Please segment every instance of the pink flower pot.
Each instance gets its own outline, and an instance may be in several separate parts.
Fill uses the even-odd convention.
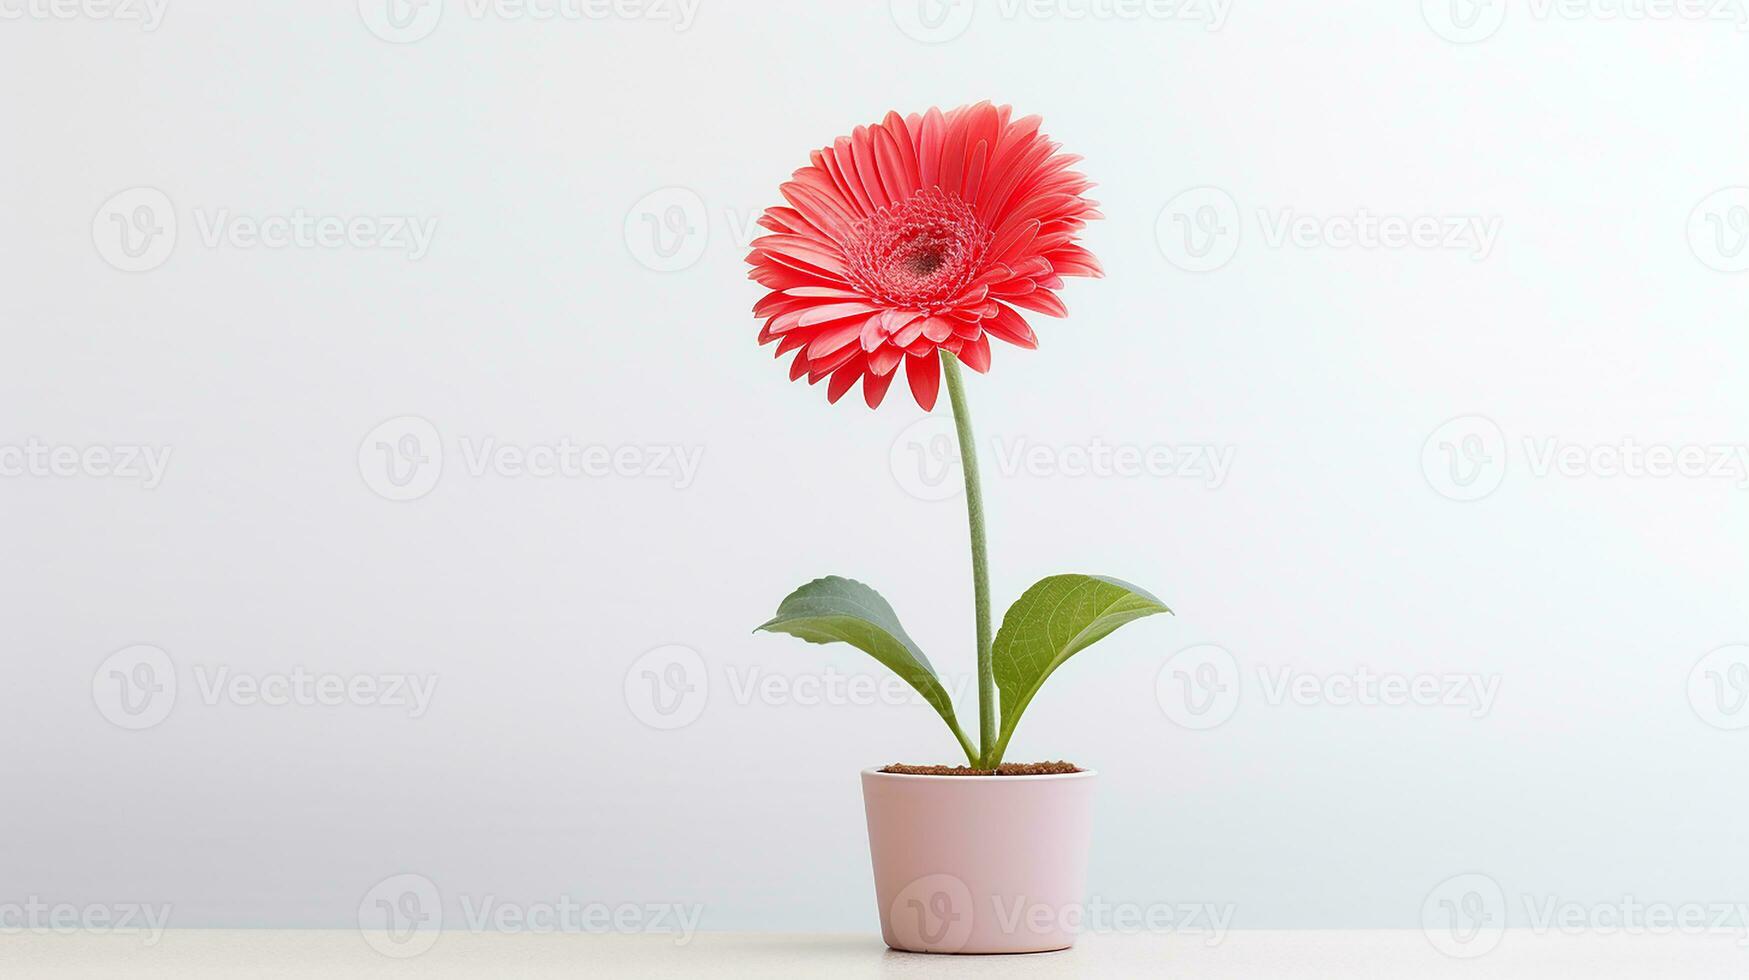
[[[868,768],[861,775],[883,940],[894,949],[916,952],[981,954],[1039,952],[1071,947],[1082,918],[1088,848],[1091,834],[1094,772],[1030,776],[938,776],[891,774]]]

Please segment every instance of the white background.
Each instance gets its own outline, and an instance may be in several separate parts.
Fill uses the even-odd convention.
[[[1086,236],[1109,278],[1068,285],[1069,320],[1034,319],[1040,350],[1001,349],[969,391],[985,454],[997,610],[1043,574],[1088,570],[1147,586],[1178,612],[1129,627],[1064,667],[1029,710],[1009,757],[1067,758],[1102,770],[1091,892],[1110,901],[1228,906],[1236,927],[1415,926],[1443,881],[1475,872],[1498,884],[1515,925],[1530,904],[1746,901],[1744,650],[1716,657],[1691,692],[1690,675],[1709,651],[1749,641],[1746,476],[1616,474],[1607,454],[1627,444],[1728,452],[1749,443],[1742,209],[1749,201],[1749,36],[1736,23],[1489,7],[1467,32],[1437,2],[1223,3],[1218,24],[1202,9],[961,4],[932,32],[908,3],[702,3],[682,30],[666,5],[630,18],[537,20],[450,1],[428,36],[398,44],[372,0],[265,4],[172,0],[157,26],[1,0],[0,448],[1,476],[0,902],[169,903],[177,926],[352,926],[371,887],[392,874],[424,875],[456,916],[460,900],[696,903],[705,929],[872,929],[875,920],[856,771],[871,764],[953,760],[954,746],[928,708],[743,693],[750,680],[882,676],[861,653],[750,632],[790,589],[821,573],[850,574],[881,589],[952,684],[970,672],[972,629],[963,504],[939,466],[919,482],[917,410],[897,389],[878,413],[796,383],[758,346],[743,258],[751,222],[809,150],[885,113],[992,98],[1038,114],[1094,180],[1106,216]],[[345,677],[436,677],[428,711],[375,703],[273,706],[203,693],[202,680],[297,670]],[[524,447],[576,444],[702,453],[696,475],[527,476],[469,472],[468,446]],[[209,225],[307,215],[436,220],[429,250],[208,242]],[[1360,215],[1499,221],[1491,250],[1272,242],[1284,214],[1331,229]],[[111,196],[137,186],[161,191],[177,219],[173,253],[149,271],[123,272]],[[1226,478],[1064,473],[1093,443],[1231,452]],[[428,495],[399,502],[367,433],[409,415],[430,422],[443,464]],[[105,658],[140,643],[163,651],[177,687],[156,725],[127,731]],[[1491,706],[1334,703],[1360,672],[1499,685]],[[82,464],[73,476],[29,467],[31,445],[169,450],[161,486]],[[675,644],[697,652],[682,726],[661,731],[643,671]],[[1211,663],[1223,725],[1188,728],[1175,668]],[[1193,273],[1172,201],[1231,258]],[[993,446],[1044,446],[1050,467],[1003,471]],[[1285,668],[1339,695],[1270,698]],[[1591,461],[1537,472],[1549,439]]]

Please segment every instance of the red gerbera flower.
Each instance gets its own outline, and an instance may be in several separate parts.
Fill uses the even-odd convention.
[[[1033,331],[1015,307],[1061,317],[1067,313],[1056,293],[1065,275],[1101,276],[1097,260],[1074,241],[1087,220],[1101,216],[1081,194],[1093,185],[1070,167],[1078,160],[1039,132],[1039,116],[1011,119],[1011,108],[985,102],[944,113],[936,108],[902,117],[895,112],[811,155],[812,162],[779,188],[790,206],[768,208],[758,222],[772,233],[752,242],[750,277],[771,291],[753,307],[764,320],[760,344],[776,341],[778,357],[794,350],[791,380],[807,375],[811,384],[829,377],[828,397],[833,403],[861,379],[868,406],[878,407],[902,365],[913,394],[925,411],[934,407],[940,380],[940,350],[982,373],[990,364],[989,336],[1026,348],[1037,346]]]

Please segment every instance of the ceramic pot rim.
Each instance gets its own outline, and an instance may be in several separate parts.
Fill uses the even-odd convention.
[[[972,783],[1008,783],[1073,780],[1092,778],[1098,775],[1097,770],[1085,769],[1072,773],[1059,773],[979,777],[960,775],[950,775],[895,773],[883,772],[879,766],[861,770],[864,777],[898,780],[943,780]]]

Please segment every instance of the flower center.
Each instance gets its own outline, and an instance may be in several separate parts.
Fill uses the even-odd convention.
[[[897,204],[891,205],[858,222],[844,248],[852,281],[871,296],[892,306],[936,312],[958,296],[979,273],[992,233],[981,224],[965,202],[932,186]]]
[[[907,272],[919,277],[926,277],[937,271],[945,262],[945,248],[933,247],[927,247],[917,251],[902,263]]]

